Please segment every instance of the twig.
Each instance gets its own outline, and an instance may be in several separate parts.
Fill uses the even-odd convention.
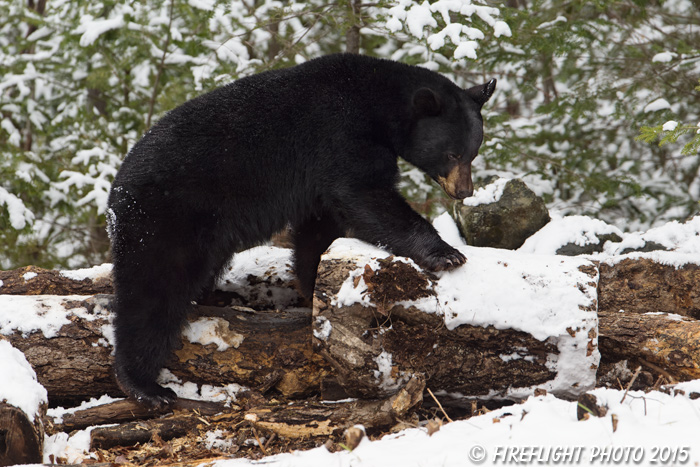
[[[654,364],[643,359],[639,359],[642,364],[659,373],[666,378],[669,382],[669,383],[673,383],[677,382],[677,381],[669,372],[658,366]]]
[[[453,422],[453,421],[446,412],[439,401],[438,400],[434,395],[432,391],[428,388],[426,388],[428,392],[433,399],[437,404],[440,409],[448,421],[449,422]]]
[[[274,431],[272,434],[266,442],[265,445],[266,448],[270,446],[272,442],[276,439],[277,434]]]
[[[267,456],[267,453],[265,447],[258,436],[257,431],[254,426],[252,429],[252,431],[254,436],[258,443],[258,445],[260,448],[264,456]]]
[[[622,399],[621,399],[620,403],[622,403],[625,399],[627,395],[629,390],[633,384],[636,380],[642,368],[641,364],[636,370],[626,389]]]

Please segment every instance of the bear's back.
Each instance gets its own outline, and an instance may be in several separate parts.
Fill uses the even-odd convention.
[[[419,87],[430,87],[442,94],[461,92],[450,80],[429,70],[392,61],[351,54],[336,54],[318,58],[293,67],[268,71],[246,77],[199,96],[166,113],[131,150],[115,180],[115,185],[192,185],[213,184],[220,190],[240,173],[245,173],[254,181],[256,177],[269,180],[269,171],[272,166],[276,174],[288,174],[275,181],[281,184],[295,178],[314,175],[304,173],[306,167],[312,166],[311,160],[319,157],[338,158],[341,149],[362,139],[389,147],[398,130],[410,120],[412,95]]]

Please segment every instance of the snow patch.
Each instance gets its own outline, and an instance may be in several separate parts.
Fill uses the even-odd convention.
[[[221,318],[215,317],[202,317],[185,327],[182,334],[186,338],[192,343],[196,343],[205,346],[211,344],[217,345],[217,351],[225,351],[231,347],[238,348],[244,340],[244,336],[229,329],[229,322]]]
[[[38,274],[34,272],[28,272],[24,274],[22,276],[25,281],[28,281],[38,276]]]
[[[329,320],[326,317],[320,316],[315,317],[317,323],[314,327],[313,333],[314,337],[320,340],[326,340],[329,338],[332,331],[332,326]]]
[[[673,131],[678,127],[679,123],[675,121],[671,120],[665,123],[662,127],[663,131]]]
[[[456,224],[450,214],[446,212],[436,218],[433,222],[433,226],[444,241],[453,247],[464,246],[466,244],[462,237]]]
[[[227,434],[230,435],[230,433],[224,433],[224,431],[218,429],[213,431],[208,432],[205,436],[204,443],[205,447],[210,450],[215,449],[223,451],[227,451],[231,449],[236,443],[236,437],[226,437]]]
[[[188,0],[188,4],[194,8],[201,9],[199,10],[209,11],[213,10],[213,9],[215,5],[215,0]]]
[[[517,251],[521,253],[544,255],[555,255],[560,248],[570,243],[582,246],[599,243],[598,236],[603,235],[615,234],[621,237],[625,234],[621,230],[600,220],[584,216],[570,216],[562,217],[553,213],[551,221],[526,240]]]
[[[79,281],[87,279],[94,281],[110,277],[113,267],[111,263],[104,263],[104,264],[88,268],[73,270],[64,270],[59,273],[64,277],[74,280]]]
[[[81,47],[87,47],[91,45],[103,34],[111,30],[120,28],[125,25],[124,18],[121,16],[116,18],[104,19],[93,19],[91,16],[87,15],[81,18],[81,25],[76,29],[76,33],[82,32],[79,42]]]
[[[88,321],[92,321],[100,317],[108,317],[108,312],[101,306],[96,306],[90,313],[85,307],[66,308],[66,302],[80,302],[90,297],[77,295],[69,296],[43,295],[26,296],[12,295],[0,295],[0,334],[8,335],[19,331],[25,336],[35,332],[42,332],[45,338],[52,338],[57,336],[60,329],[71,322],[69,316],[77,316]]]
[[[183,382],[167,369],[162,369],[157,381],[160,384],[173,390],[179,398],[186,398],[196,400],[223,402],[228,405],[236,401],[236,394],[245,388],[235,383],[222,386],[214,386],[206,384],[199,386],[195,383],[191,382]]]
[[[26,208],[22,200],[2,187],[0,187],[0,207],[4,205],[6,208],[9,215],[10,223],[11,227],[17,230],[24,229],[26,225],[31,223],[34,219],[34,214]]]
[[[292,270],[292,249],[269,246],[260,246],[235,254],[221,276],[217,285],[218,290],[237,293],[245,300],[253,298],[252,293],[267,297],[270,302],[281,308],[289,306],[297,302],[298,294],[293,288],[289,286],[294,277]],[[252,287],[249,281],[250,275],[263,280]]]
[[[670,103],[666,99],[660,98],[650,103],[644,108],[644,112],[647,113],[663,110],[670,109],[671,107]]]
[[[657,63],[668,63],[672,61],[678,54],[671,52],[666,51],[664,52],[655,54],[653,58],[652,57],[652,62]]]
[[[25,413],[30,421],[34,421],[39,412],[40,406],[48,403],[48,395],[46,390],[37,380],[36,374],[22,352],[14,347],[7,341],[0,340],[0,402],[4,402],[21,410]]]
[[[89,453],[90,445],[90,433],[96,427],[90,427],[83,430],[79,430],[70,434],[62,432],[51,436],[45,435],[44,441],[43,462],[46,464],[54,464],[56,460],[61,459],[63,463],[74,464],[79,464],[88,459],[97,459],[96,453]]]
[[[374,360],[378,369],[373,371],[373,375],[380,382],[379,387],[382,389],[389,391],[393,391],[399,388],[407,382],[409,378],[408,375],[403,374],[399,374],[397,379],[395,378],[392,361],[393,359],[391,354],[383,350]]]
[[[503,194],[505,186],[512,179],[506,178],[499,178],[494,182],[484,187],[477,189],[471,197],[466,198],[462,201],[465,206],[475,206],[494,203],[499,201]]]
[[[507,37],[511,37],[512,33],[510,28],[506,22],[502,21],[498,21],[493,25],[494,35],[495,37],[499,37],[503,36]]]

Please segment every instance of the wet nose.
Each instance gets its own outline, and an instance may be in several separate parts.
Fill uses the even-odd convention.
[[[458,191],[454,194],[457,199],[462,199],[473,196],[473,188],[469,187],[469,188],[462,189]]]

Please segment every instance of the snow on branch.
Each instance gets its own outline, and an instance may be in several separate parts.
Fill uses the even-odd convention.
[[[433,3],[426,1],[420,4],[411,0],[397,0],[396,5],[386,10],[389,17],[386,23],[386,27],[392,34],[404,30],[417,39],[425,40],[431,50],[435,51],[445,46],[447,38],[455,47],[453,58],[458,60],[464,58],[476,59],[477,40],[485,39],[485,33],[476,27],[466,25],[473,22],[472,18],[474,14],[492,28],[494,37],[511,36],[511,31],[509,27],[504,21],[496,19],[501,13],[497,8],[474,4],[469,0],[439,0]],[[453,16],[457,16],[457,21],[453,22]]]
[[[28,209],[27,209],[22,200],[4,188],[0,187],[0,206],[5,206],[9,215],[10,220],[10,224],[14,229],[19,230],[23,229],[26,225],[31,223],[34,219],[34,214]]]

